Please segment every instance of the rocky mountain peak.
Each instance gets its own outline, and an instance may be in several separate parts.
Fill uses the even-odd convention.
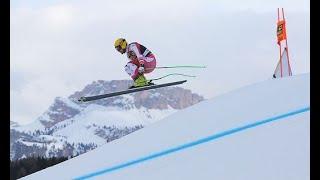
[[[167,87],[145,91],[134,93],[127,95],[98,100],[91,102],[87,104],[94,103],[105,106],[116,106],[121,107],[125,109],[135,108],[139,108],[144,107],[150,109],[168,109],[169,106],[175,109],[181,109],[199,102],[205,99],[201,96],[191,92],[190,90],[184,89],[180,87]],[[92,83],[88,85],[81,91],[76,92],[72,95],[68,97],[72,99],[77,99],[83,96],[89,96],[108,93],[124,90],[128,88],[133,82],[129,80],[119,80],[107,81],[99,80]]]

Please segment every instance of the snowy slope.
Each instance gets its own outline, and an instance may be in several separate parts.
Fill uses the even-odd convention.
[[[197,104],[177,112],[163,119],[129,135],[74,158],[54,166],[28,176],[22,179],[84,179],[88,177],[95,179],[160,179],[260,179],[298,179],[310,179],[309,167],[310,135],[309,137],[310,119],[309,109],[310,103],[310,74],[303,74],[280,79],[274,79],[254,84]]]

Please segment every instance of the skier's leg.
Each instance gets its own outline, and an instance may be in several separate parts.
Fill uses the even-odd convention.
[[[153,54],[149,54],[148,57],[144,57],[143,62],[145,70],[144,73],[146,74],[151,72],[155,69],[156,65],[156,60]],[[147,80],[144,80],[148,82],[147,83],[146,85],[156,85],[152,82]]]
[[[128,62],[125,67],[125,70],[132,79],[135,80],[138,75],[139,75],[138,72],[138,67],[134,64],[130,62]]]
[[[145,73],[149,73],[153,71],[155,69],[156,65],[156,60],[153,54],[150,54],[149,56],[145,58],[144,63],[145,69]]]
[[[134,85],[131,87],[130,88],[136,87],[140,87],[148,85],[148,82],[143,74],[140,74],[138,73],[138,69],[136,65],[130,62],[125,66],[125,71],[129,74],[134,81]]]

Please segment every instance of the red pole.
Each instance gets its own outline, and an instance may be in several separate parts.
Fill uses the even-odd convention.
[[[288,47],[287,38],[287,34],[285,31],[286,35],[286,49],[288,61],[289,71],[289,75],[291,76],[292,75],[290,63],[289,56]],[[284,13],[284,11],[282,7],[283,20],[285,20]]]
[[[280,58],[279,57],[280,61],[280,66],[281,78],[282,76],[282,66],[281,53],[281,41],[279,41],[279,45],[280,47],[279,48],[280,52],[279,56]],[[278,23],[280,20],[279,11],[279,7],[278,10]]]

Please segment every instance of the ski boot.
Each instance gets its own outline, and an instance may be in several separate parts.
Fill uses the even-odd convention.
[[[154,83],[150,82],[153,80],[147,80],[142,73],[141,75],[137,75],[139,76],[134,80],[134,85],[132,85],[129,89],[141,87],[152,85],[154,85]]]

